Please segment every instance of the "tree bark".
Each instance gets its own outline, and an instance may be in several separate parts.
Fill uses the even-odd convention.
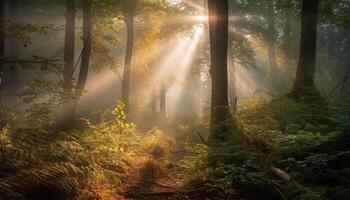
[[[210,72],[212,80],[211,113],[210,138],[210,143],[214,144],[221,141],[225,141],[227,139],[227,135],[228,127],[226,123],[229,114],[228,109],[228,78],[227,71],[228,35],[228,0],[222,0],[219,2],[216,0],[208,0],[209,20],[210,43],[211,45],[211,67]]]
[[[64,58],[64,88],[67,93],[70,94],[72,89],[72,78],[74,65],[75,51],[75,25],[76,13],[75,8],[76,10],[75,0],[66,0],[66,20],[65,37]]]
[[[126,26],[127,34],[126,51],[125,56],[124,71],[122,83],[122,100],[125,105],[125,111],[128,115],[128,112],[130,108],[130,81],[131,69],[133,52],[134,44],[134,20],[136,5],[137,0],[123,0],[123,5],[124,19]]]
[[[315,77],[316,59],[317,37],[317,30],[318,12],[319,0],[303,0],[302,6],[301,17],[301,35],[299,57],[299,62],[297,71],[296,78],[291,96],[297,99],[313,95],[318,94],[315,85]]]

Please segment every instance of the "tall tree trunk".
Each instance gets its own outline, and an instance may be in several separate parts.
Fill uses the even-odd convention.
[[[66,20],[65,37],[64,58],[64,88],[68,94],[70,94],[72,89],[72,78],[74,65],[75,51],[75,25],[76,13],[75,8],[76,10],[75,0],[66,0]]]
[[[267,49],[268,53],[269,67],[269,74],[271,75],[275,75],[277,72],[277,62],[276,58],[275,41],[276,34],[275,27],[275,18],[273,1],[271,0],[267,0],[267,5],[266,14],[268,26],[267,29],[268,29],[266,37]]]
[[[161,119],[163,122],[166,118],[166,86],[164,82],[164,81],[161,82],[160,91],[160,111]]]
[[[317,38],[317,30],[318,12],[319,0],[303,0],[302,4],[301,19],[301,36],[299,56],[299,62],[295,81],[293,90],[291,96],[297,99],[317,94],[319,96],[317,91],[315,87],[315,76],[316,60]]]
[[[4,70],[4,65],[5,47],[5,41],[6,37],[5,36],[5,0],[0,0],[0,102],[2,98],[2,89]]]
[[[208,0],[209,20],[210,39],[211,49],[211,67],[210,71],[212,80],[212,86],[211,109],[210,142],[211,144],[215,144],[216,142],[223,141],[227,140],[227,135],[228,127],[226,123],[226,118],[227,120],[229,114],[228,109],[228,77],[227,73],[228,65],[227,67],[228,35],[228,0],[222,0],[219,2],[216,0]]]
[[[85,86],[87,80],[89,69],[90,58],[91,50],[91,40],[92,32],[91,34],[92,28],[92,17],[91,4],[91,0],[83,0],[83,50],[81,59],[81,63],[77,84],[75,89],[75,93],[76,99],[73,101],[72,106],[72,111],[71,116],[74,120],[75,119],[76,111],[78,105],[82,94],[84,92]]]
[[[76,94],[81,94],[84,90],[87,79],[89,68],[90,59],[91,51],[91,33],[92,27],[91,23],[92,19],[91,14],[92,16],[91,9],[91,0],[84,0],[83,3],[83,47],[82,58],[80,70],[77,84],[76,89]]]
[[[63,71],[64,81],[63,85],[66,95],[72,95],[73,89],[73,72],[74,68],[75,48],[75,29],[76,11],[76,7],[75,0],[66,0],[66,21],[65,34],[64,57],[64,73]],[[72,127],[72,123],[74,120],[76,101],[69,98],[62,106],[58,115],[57,119],[57,123],[55,129],[59,131],[63,131],[68,130]]]
[[[122,98],[123,102],[125,105],[125,110],[127,114],[130,108],[130,99],[129,101],[130,95],[130,81],[131,69],[133,52],[134,44],[134,19],[136,7],[136,0],[123,0],[123,4],[124,20],[126,25],[127,33],[126,51],[125,56],[124,72],[123,76],[122,85]]]

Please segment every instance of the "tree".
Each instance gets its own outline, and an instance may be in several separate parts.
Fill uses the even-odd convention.
[[[229,86],[230,96],[230,100],[233,106],[234,106],[235,99],[237,98],[236,85],[236,71],[235,60],[235,56],[233,50],[233,40],[232,34],[229,34],[228,53],[229,77]]]
[[[74,56],[75,44],[75,20],[76,16],[75,5],[75,0],[66,0],[66,20],[65,37],[64,58],[64,88],[68,94],[69,92],[70,94],[72,87],[72,78],[74,65],[74,61],[75,55]]]
[[[69,107],[71,110],[69,118],[67,118],[74,122],[77,107],[79,103],[81,97],[84,91],[86,82],[87,80],[89,69],[91,50],[92,49],[91,40],[92,21],[91,0],[83,0],[83,48],[82,52],[80,69],[77,84],[75,90],[75,94],[76,98],[72,101],[70,107]]]
[[[64,57],[63,88],[67,96],[69,96],[72,94],[73,86],[73,76],[75,52],[75,25],[76,13],[75,8],[76,10],[75,0],[66,0],[66,17],[65,34]],[[62,110],[59,115],[58,120],[56,127],[57,130],[67,130],[71,128],[70,124],[74,119],[74,107],[74,103],[70,98],[65,101],[62,107]]]
[[[78,80],[75,93],[80,96],[83,93],[87,79],[88,74],[89,70],[90,59],[91,51],[91,33],[92,27],[91,23],[92,19],[91,6],[91,0],[84,0],[83,3],[83,45],[82,58]]]
[[[228,83],[227,68],[228,34],[228,0],[223,0],[219,2],[215,0],[208,0],[209,20],[209,25],[211,52],[211,67],[210,71],[212,79],[211,112],[210,143],[214,143],[217,141],[223,141],[227,139],[225,134],[228,130],[226,123],[225,123],[229,113],[228,110]]]
[[[299,62],[297,71],[296,78],[294,85],[293,90],[290,95],[295,99],[299,99],[313,95],[317,95],[317,97],[321,97],[316,89],[315,84],[316,53],[317,41],[317,28],[318,14],[319,0],[303,0],[302,4],[301,19],[301,34],[299,56]]]
[[[134,44],[134,22],[135,12],[137,4],[137,0],[123,0],[122,3],[124,15],[124,21],[126,26],[127,32],[126,51],[125,56],[124,71],[122,83],[122,98],[127,114],[130,107],[129,103],[130,91],[130,79],[132,60]]]

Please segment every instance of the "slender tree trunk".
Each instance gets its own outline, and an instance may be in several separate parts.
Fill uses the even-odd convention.
[[[210,143],[214,144],[220,141],[225,141],[227,138],[228,125],[225,123],[228,118],[229,113],[228,110],[228,78],[227,71],[228,67],[227,64],[228,42],[228,0],[222,0],[219,2],[216,0],[208,0],[209,16],[210,43],[211,45],[211,67],[210,71],[212,79],[212,83],[211,112]]]
[[[4,65],[5,47],[5,38],[6,40],[5,33],[5,0],[0,0],[0,102],[2,98],[2,87],[4,71]]]
[[[75,29],[76,11],[76,7],[75,0],[66,0],[66,23],[65,34],[64,57],[64,73],[63,71],[64,81],[63,85],[66,95],[72,95],[73,89],[73,72],[74,68],[75,48]],[[72,127],[72,123],[74,120],[76,101],[69,98],[64,103],[61,108],[57,118],[57,123],[55,129],[59,131],[64,131],[68,130]]]
[[[160,88],[160,109],[161,119],[163,122],[166,118],[166,86],[164,82],[162,80]]]
[[[92,17],[91,4],[91,0],[83,0],[83,50],[81,59],[81,63],[77,84],[75,89],[75,93],[76,99],[73,101],[72,106],[72,113],[71,117],[72,117],[74,122],[76,111],[76,110],[80,100],[81,96],[84,91],[86,82],[87,80],[89,69],[90,58],[91,50],[91,39],[92,33],[91,35],[92,25]]]
[[[64,88],[66,91],[66,93],[70,94],[72,89],[72,78],[74,65],[75,51],[75,25],[76,13],[75,8],[76,10],[75,0],[66,0],[66,20],[65,37],[64,58],[65,65],[64,66]]]
[[[271,0],[267,0],[267,8],[266,12],[268,27],[267,35],[266,36],[267,48],[268,52],[269,68],[269,74],[271,75],[275,75],[277,72],[277,62],[276,58],[275,41],[276,34],[275,27],[275,18],[273,1]]]
[[[134,44],[134,20],[136,5],[136,0],[123,0],[124,21],[125,21],[127,32],[127,36],[126,49],[125,58],[124,71],[122,83],[122,98],[123,102],[125,105],[125,110],[127,114],[130,108],[130,99],[129,101],[130,95],[130,81],[131,69],[133,52]]]
[[[87,79],[89,68],[90,59],[91,51],[91,33],[92,27],[91,23],[92,19],[91,14],[92,16],[91,9],[91,0],[84,0],[83,3],[83,37],[84,49],[82,53],[82,58],[80,70],[77,84],[76,89],[76,94],[81,94],[84,90]]]
[[[229,84],[230,100],[232,105],[233,105],[237,96],[236,87],[236,72],[234,55],[233,48],[233,39],[231,35],[229,35],[228,55],[229,73]]]
[[[295,81],[293,90],[291,94],[294,98],[298,99],[312,95],[318,94],[316,95],[319,96],[317,91],[315,87],[315,77],[316,59],[317,37],[317,30],[318,12],[319,0],[303,0],[301,15],[301,36],[299,56],[299,62]]]

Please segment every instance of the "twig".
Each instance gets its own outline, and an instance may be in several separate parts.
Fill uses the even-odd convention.
[[[196,132],[199,137],[204,145],[209,146],[208,142],[205,140],[199,132]]]
[[[237,109],[237,107],[238,97],[235,97],[234,106],[234,115],[236,115]]]
[[[285,196],[276,185],[275,188],[277,191],[281,196],[284,200],[288,200],[287,199]]]

